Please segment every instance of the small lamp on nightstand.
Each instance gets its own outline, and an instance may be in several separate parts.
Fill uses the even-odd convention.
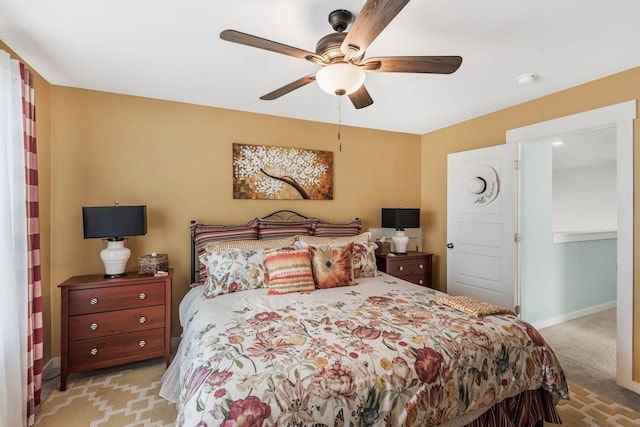
[[[407,251],[407,246],[409,239],[404,232],[405,228],[420,228],[420,209],[414,208],[382,208],[382,222],[381,226],[384,228],[395,228],[396,230],[395,234],[392,238],[394,245],[394,252],[398,254],[405,254]]]
[[[106,238],[109,246],[101,251],[101,258],[105,267],[105,278],[113,278],[125,276],[126,265],[130,256],[130,250],[124,246],[124,238],[130,236],[137,236],[146,234],[147,230],[145,205],[135,206],[119,206],[117,201],[114,206],[83,207],[83,221],[84,239],[95,238]]]

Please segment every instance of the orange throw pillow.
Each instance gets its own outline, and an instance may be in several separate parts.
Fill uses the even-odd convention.
[[[265,250],[264,254],[265,258],[265,266],[268,273],[268,280],[267,285],[269,288],[268,294],[284,294],[292,292],[311,291],[315,290],[315,286],[310,261],[309,252],[306,248],[302,249],[286,248]]]
[[[352,263],[352,256],[353,242],[343,246],[309,246],[313,276],[317,288],[321,289],[354,285]]]

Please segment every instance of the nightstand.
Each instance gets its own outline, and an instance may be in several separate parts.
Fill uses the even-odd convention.
[[[377,268],[381,271],[398,278],[423,286],[432,287],[432,258],[433,254],[429,254],[421,252],[410,251],[405,254],[376,254]]]
[[[167,276],[140,275],[136,272],[129,272],[124,278],[106,279],[101,275],[74,276],[59,285],[62,294],[61,305],[61,368],[60,391],[66,390],[66,382],[69,373],[107,367],[164,356],[167,368],[170,362],[171,304],[172,269]]]

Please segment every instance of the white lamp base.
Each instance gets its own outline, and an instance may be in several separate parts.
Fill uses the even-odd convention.
[[[126,265],[130,257],[130,250],[124,246],[124,240],[109,240],[107,248],[103,249],[100,254],[103,263],[105,268],[105,278],[113,278],[125,276]]]
[[[395,234],[392,238],[392,242],[394,243],[394,252],[398,254],[406,254],[407,250],[407,246],[409,242],[409,237],[405,235],[404,230],[396,230]]]

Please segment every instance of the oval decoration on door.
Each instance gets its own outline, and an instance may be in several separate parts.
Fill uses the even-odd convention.
[[[498,178],[497,172],[491,167],[487,165],[478,165],[473,171],[470,178],[467,183],[467,191],[471,193],[474,204],[482,206],[491,203],[497,196],[499,191]]]

